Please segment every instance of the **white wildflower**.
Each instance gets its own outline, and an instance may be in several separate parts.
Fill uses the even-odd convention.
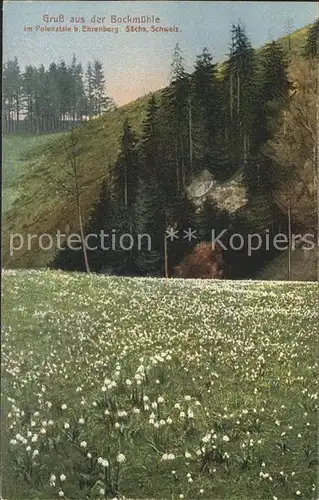
[[[125,462],[126,458],[124,454],[123,453],[119,453],[117,456],[117,461],[118,463],[122,463]]]

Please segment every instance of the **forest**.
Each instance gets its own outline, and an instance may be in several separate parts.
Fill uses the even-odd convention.
[[[61,82],[51,94],[44,86],[41,100],[40,94],[24,91],[24,110],[29,130],[58,130],[68,118],[75,125],[64,141],[65,157],[64,169],[68,175],[69,188],[63,195],[71,200],[78,215],[78,224],[82,239],[88,233],[147,234],[152,235],[152,249],[106,251],[101,248],[79,252],[66,248],[56,254],[49,266],[62,269],[101,272],[120,275],[172,276],[176,268],[198,243],[210,241],[211,229],[220,230],[227,228],[225,242],[235,233],[286,233],[290,239],[292,231],[316,231],[316,170],[318,148],[316,137],[317,46],[319,21],[310,26],[301,56],[292,58],[289,44],[285,50],[280,42],[272,41],[259,50],[254,50],[242,24],[232,25],[228,60],[217,64],[207,47],[197,56],[192,73],[186,71],[181,47],[177,44],[172,57],[170,84],[164,89],[153,93],[149,96],[141,132],[134,129],[134,120],[124,119],[117,158],[109,167],[102,183],[98,199],[92,201],[90,217],[83,219],[82,199],[86,190],[81,185],[82,170],[88,166],[81,163],[81,132],[85,124],[77,124],[83,116],[99,116],[114,108],[114,102],[104,94],[105,85],[101,66],[95,62],[86,78],[91,86],[84,82],[80,63],[74,58],[69,68],[64,64],[42,72],[48,83]],[[247,203],[231,215],[212,201],[196,208],[187,192],[188,185],[204,170],[209,171],[217,181],[224,182],[240,172],[247,195]],[[261,249],[249,257],[246,248],[239,252],[229,250],[224,256],[224,276],[234,278],[255,277],[276,254],[276,249]],[[38,113],[37,103],[52,103],[63,87],[63,79],[50,79],[50,73],[75,75],[55,114],[51,105],[47,104],[46,113]],[[17,94],[10,85],[10,92],[4,93],[6,127],[14,127],[12,117],[21,110],[14,98]],[[193,243],[182,239],[168,243],[164,233],[168,227],[179,231],[196,228],[197,238]],[[41,69],[29,69],[40,78]],[[5,68],[15,66],[10,61]]]
[[[97,60],[88,64],[86,72],[74,54],[69,67],[62,58],[58,63],[52,62],[47,70],[43,65],[36,67],[29,65],[21,72],[17,58],[10,60],[4,64],[3,72],[2,117],[2,126],[5,133],[19,132],[38,133],[56,132],[70,129],[80,122],[102,114],[115,108],[114,100],[105,95],[105,78],[101,62]]]

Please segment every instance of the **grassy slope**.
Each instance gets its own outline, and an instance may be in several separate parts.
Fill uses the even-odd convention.
[[[6,410],[4,429],[13,428],[4,432],[3,448],[6,452],[3,463],[4,499],[57,499],[59,487],[63,488],[66,498],[81,499],[98,498],[104,471],[96,462],[96,457],[108,458],[114,473],[116,455],[120,449],[127,459],[120,467],[119,493],[130,499],[177,499],[182,493],[185,499],[245,500],[301,498],[307,500],[318,498],[312,489],[316,480],[316,401],[313,396],[318,388],[316,284],[248,282],[227,282],[110,278],[58,272],[12,271],[4,273],[4,332],[3,361],[5,393],[3,404]],[[35,460],[29,485],[15,475],[14,466],[20,472],[29,466],[34,448],[40,451]],[[145,368],[146,377],[140,386],[134,384],[134,377],[141,363]],[[67,480],[50,489],[48,481],[52,473],[59,477],[63,472]],[[24,444],[7,444],[18,434],[29,441]],[[210,432],[217,435],[207,445],[200,440]],[[160,395],[165,399],[157,410],[150,406]],[[79,489],[81,472],[91,485]],[[105,392],[101,389],[115,379],[117,386]],[[173,420],[157,429],[153,424],[168,418]],[[174,453],[173,461],[162,461],[163,453]],[[141,399],[141,395],[148,396],[148,409]],[[120,417],[117,410],[125,410],[128,417]],[[34,443],[26,432],[39,437]],[[88,444],[85,450],[78,445],[82,440]],[[85,424],[79,425],[79,417],[85,418]],[[63,428],[65,421],[70,423],[70,429]],[[127,378],[133,381],[133,386],[126,385]],[[133,408],[140,408],[140,415],[135,414]],[[272,477],[262,479],[261,472]],[[124,424],[116,430],[115,422]],[[193,482],[187,482],[190,472]],[[92,460],[85,455],[89,450]]]
[[[66,161],[66,156],[63,150],[63,140],[57,137],[51,147],[45,147],[34,152],[33,157],[22,167],[26,174],[20,178],[20,182],[23,187],[20,194],[4,217],[4,229],[6,236],[4,240],[3,262],[5,266],[28,267],[41,267],[49,263],[53,256],[53,252],[44,252],[39,250],[36,244],[32,244],[32,251],[27,251],[27,246],[20,252],[16,252],[13,259],[9,254],[8,233],[32,234],[55,233],[58,229],[64,234],[66,225],[70,226],[71,231],[78,232],[78,227],[75,206],[63,193],[57,193],[55,188],[48,183],[48,173],[52,176],[61,163]],[[105,116],[82,125],[77,132],[82,145],[81,166],[84,171],[83,179],[85,187],[83,198],[83,205],[84,219],[88,218],[93,204],[99,193],[101,182],[108,172],[108,165],[115,162],[119,146],[119,142],[123,121],[127,117],[138,134],[141,129],[141,125],[144,118],[147,98],[141,98]],[[307,31],[306,27],[291,34],[292,56],[301,53]],[[285,47],[287,42],[286,37],[280,39]]]
[[[66,225],[70,224],[70,231],[78,232],[78,226],[75,205],[66,198],[64,191],[58,193],[55,186],[48,183],[48,176],[53,176],[56,169],[58,177],[66,160],[63,134],[59,134],[55,141],[34,151],[24,168],[25,174],[20,176],[20,182],[23,186],[18,199],[13,203],[11,209],[4,215],[4,226],[6,233],[37,234],[47,233],[55,234],[58,229],[64,234]],[[76,133],[82,148],[79,167],[84,174],[81,180],[84,187],[82,199],[82,206],[84,219],[88,218],[94,202],[98,196],[101,183],[108,171],[108,165],[115,162],[119,149],[119,141],[124,120],[127,116],[137,132],[140,132],[146,104],[146,99],[140,99],[134,102],[100,118],[84,124],[77,129]],[[14,264],[8,252],[8,239],[4,238],[4,265],[42,266],[49,262],[53,256],[52,252],[40,252],[35,245],[32,252],[27,252],[26,248],[22,250],[19,257],[15,255]],[[70,182],[66,175],[66,183]]]
[[[21,186],[18,179],[25,173],[25,171],[29,172],[27,160],[29,154],[34,150],[41,149],[51,142],[56,140],[60,134],[54,134],[34,136],[13,134],[3,136],[2,171],[2,185],[3,207],[3,212],[9,210],[14,201],[19,195],[19,189]]]
[[[281,38],[280,41],[285,51],[289,51],[289,37],[290,39],[290,58],[298,57],[302,53],[303,49],[306,39],[308,31],[311,25],[309,25],[293,32],[290,36],[288,35]]]
[[[316,250],[303,250],[299,248],[292,252],[291,265],[291,270],[292,274],[291,279],[297,281],[317,281],[317,270],[318,266]],[[270,263],[260,275],[260,278],[264,280],[270,280],[274,279],[281,280],[288,280],[288,251],[283,252]]]

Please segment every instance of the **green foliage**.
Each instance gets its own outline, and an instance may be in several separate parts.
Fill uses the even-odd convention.
[[[216,152],[217,142],[220,138],[221,112],[221,96],[220,87],[217,82],[216,73],[216,67],[213,63],[213,57],[205,47],[202,54],[197,57],[194,73],[192,75],[191,86],[191,114],[190,121],[193,156],[193,171],[197,172],[205,168],[209,168],[214,162],[214,157]]]
[[[264,47],[260,54],[259,59],[260,62],[258,75],[256,95],[256,106],[254,126],[254,133],[252,139],[252,150],[257,153],[264,144],[273,136],[277,128],[280,114],[286,104],[291,86],[288,75],[288,61],[286,55],[281,46],[278,42],[271,42]]]
[[[228,146],[230,159],[241,162],[246,161],[249,155],[255,102],[256,61],[254,51],[247,36],[244,28],[240,25],[233,25],[231,31],[231,46],[229,60],[226,62],[224,84],[225,114],[225,129],[226,143]]]
[[[84,117],[100,116],[104,112],[114,109],[115,105],[112,99],[105,95],[105,81],[102,64],[96,59],[93,66],[89,63],[86,75],[87,81],[86,84],[82,66],[74,54],[69,67],[64,60],[60,60],[58,64],[52,62],[47,70],[41,65],[36,67],[28,65],[21,74],[17,58],[4,64],[3,91],[2,101],[3,109],[3,126],[6,133],[21,131],[35,133],[45,133],[67,129],[82,121]]]
[[[304,53],[307,58],[312,59],[318,59],[319,55],[319,20],[317,19],[316,21],[309,29],[306,42],[304,49]]]
[[[189,131],[189,108],[190,86],[190,79],[184,68],[184,62],[179,45],[177,44],[174,49],[171,67],[171,80],[170,84],[163,92],[163,101],[165,119],[166,135],[165,139],[169,142],[170,151],[169,154],[175,167],[176,177],[176,191],[180,193],[184,191],[186,187],[186,183],[190,170],[190,163],[189,146],[190,142]]]
[[[140,247],[136,253],[136,264],[137,268],[142,275],[149,274],[163,276],[164,238],[166,228],[165,219],[165,212],[158,184],[154,175],[150,174],[148,180],[141,178],[139,180],[137,194],[134,206],[134,234],[140,238]]]
[[[118,198],[127,210],[130,210],[135,199],[138,179],[139,167],[139,162],[137,148],[137,138],[135,134],[132,130],[127,120],[124,121],[123,132],[121,142],[121,150],[117,161],[113,169],[113,187],[116,198]]]

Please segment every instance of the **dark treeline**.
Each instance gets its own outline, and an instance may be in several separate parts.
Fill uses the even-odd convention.
[[[114,109],[115,105],[112,99],[105,95],[105,80],[102,65],[98,60],[88,64],[87,70],[84,72],[82,65],[73,54],[71,64],[67,65],[65,61],[61,59],[58,63],[52,62],[47,70],[42,64],[38,67],[28,65],[23,72],[19,66],[18,59],[10,60],[4,64],[3,73],[2,118],[3,128],[5,133],[16,132],[43,133],[60,131],[70,128],[85,119],[100,115],[105,112]]]
[[[277,132],[292,89],[288,76],[288,58],[280,43],[274,42],[268,43],[257,57],[242,26],[232,26],[229,59],[217,69],[211,53],[205,48],[196,60],[194,71],[190,74],[186,72],[181,50],[177,44],[173,54],[170,85],[162,92],[151,96],[148,103],[142,136],[138,138],[127,119],[124,124],[119,156],[103,186],[86,229],[86,233],[117,235],[115,249],[106,251],[101,248],[89,251],[90,270],[128,275],[132,274],[162,276],[171,272],[195,243],[211,240],[211,229],[218,231],[228,228],[223,241],[225,245],[234,232],[244,235],[253,232],[263,233],[266,229],[275,234],[279,231],[288,231],[286,215],[281,212],[273,196],[274,187],[283,182],[280,166],[264,155],[264,146]],[[217,180],[225,180],[241,169],[249,202],[232,216],[219,210],[213,203],[207,203],[200,209],[195,209],[187,195],[187,187],[192,179],[204,169],[208,169]],[[225,251],[226,276],[238,277],[253,276],[274,253],[263,250],[248,258],[246,247],[240,252]],[[83,254],[65,249],[57,255],[54,266],[69,269],[83,269]],[[120,249],[118,236],[129,233],[135,240],[131,251]],[[137,250],[137,235],[151,234],[152,248],[148,250],[146,237],[141,250]],[[165,230],[170,226],[179,232],[179,239],[171,242],[165,238]],[[189,227],[196,230],[197,239],[190,242],[181,236]],[[306,54],[313,58],[311,39],[309,34]],[[125,245],[129,246],[131,240],[125,239]],[[106,244],[111,246],[111,236]]]

